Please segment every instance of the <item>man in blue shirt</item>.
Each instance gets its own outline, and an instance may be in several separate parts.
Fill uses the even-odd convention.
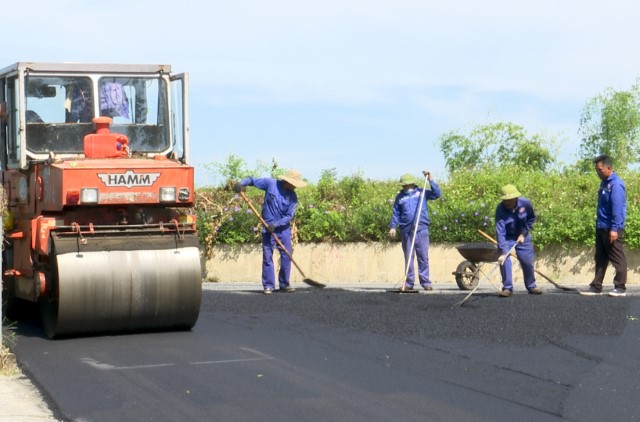
[[[596,223],[595,264],[595,275],[587,290],[579,292],[581,295],[590,296],[602,294],[602,285],[609,261],[616,271],[613,281],[615,287],[608,296],[617,297],[626,296],[627,262],[622,242],[626,216],[626,188],[624,182],[613,170],[611,157],[604,155],[594,158],[595,170],[601,181],[598,196]]]
[[[400,182],[402,189],[396,196],[393,208],[389,234],[391,238],[396,236],[396,227],[400,228],[401,232],[402,248],[404,253],[406,269],[405,289],[412,290],[414,285],[414,249],[418,264],[418,275],[421,286],[426,290],[432,290],[432,283],[430,279],[428,254],[429,242],[429,220],[427,200],[435,200],[441,196],[441,190],[428,171],[423,171],[423,175],[427,178],[431,188],[427,190],[417,187],[418,180],[412,174],[406,174],[401,177]],[[417,209],[421,202],[421,210]],[[415,239],[412,238],[415,231]],[[415,226],[417,221],[417,231]],[[411,247],[414,242],[414,248]]]
[[[532,204],[528,198],[522,197],[516,186],[509,184],[502,187],[501,203],[497,206],[495,216],[495,223],[497,238],[497,245],[501,254],[499,260],[503,286],[500,296],[505,297],[511,297],[513,290],[512,265],[509,252],[515,244],[516,255],[522,269],[525,286],[529,294],[542,294],[541,289],[536,286],[534,263],[534,249],[530,232],[536,219],[535,213]]]
[[[299,172],[291,170],[277,179],[271,178],[258,178],[248,177],[235,184],[234,190],[238,192],[243,191],[246,186],[254,186],[265,191],[264,202],[261,214],[268,227],[262,229],[262,247],[263,251],[262,268],[262,282],[264,294],[271,294],[275,287],[275,272],[273,258],[274,250],[277,246],[281,256],[278,278],[279,290],[285,292],[295,292],[294,288],[290,286],[290,281],[292,244],[290,223],[294,216],[298,203],[298,199],[294,189],[306,186]],[[280,249],[275,240],[274,235],[278,237],[289,253],[288,255]]]

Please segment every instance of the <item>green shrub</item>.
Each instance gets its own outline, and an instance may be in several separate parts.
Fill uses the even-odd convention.
[[[299,242],[313,242],[332,241],[343,242],[366,241],[379,241],[383,239],[388,231],[388,227],[390,216],[389,195],[391,185],[387,182],[377,182],[365,179],[358,175],[337,181],[333,172],[324,172],[317,186],[310,185],[298,191],[299,203],[296,219],[298,230]]]
[[[549,245],[578,246],[593,246],[595,231],[595,211],[599,181],[595,173],[582,173],[574,171],[543,173],[510,168],[491,171],[459,171],[451,175],[448,181],[438,181],[443,193],[440,199],[428,202],[431,220],[430,233],[432,242],[475,242],[484,240],[478,233],[479,228],[495,238],[494,221],[495,209],[500,200],[500,188],[507,183],[515,184],[523,196],[530,198],[538,218],[532,234],[537,248],[541,249]],[[294,242],[334,242],[389,241],[388,232],[394,198],[400,188],[396,181],[373,181],[358,175],[337,179],[335,170],[324,171],[317,184],[298,189],[299,204],[294,223]],[[198,189],[196,209],[201,239],[207,250],[215,243],[233,244],[259,242],[261,228],[258,220],[237,195],[228,187]],[[626,172],[621,175],[627,186],[627,220],[625,239],[629,249],[640,249],[640,173]],[[258,211],[262,208],[263,191],[248,187],[247,194]]]

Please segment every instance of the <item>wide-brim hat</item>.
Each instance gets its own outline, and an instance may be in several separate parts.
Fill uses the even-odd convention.
[[[277,178],[280,180],[286,181],[295,187],[300,188],[304,187],[308,184],[306,182],[302,180],[302,176],[301,175],[298,171],[294,170],[290,170],[285,174]]]
[[[408,185],[416,185],[420,182],[419,181],[415,176],[409,173],[402,175],[399,181],[399,184],[403,186]]]
[[[520,197],[521,195],[515,185],[509,184],[502,187],[502,193],[501,200],[508,200]]]

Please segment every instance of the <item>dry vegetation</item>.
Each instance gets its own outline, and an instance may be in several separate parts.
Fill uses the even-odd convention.
[[[16,363],[15,356],[8,347],[2,346],[0,349],[0,376],[8,376],[17,374],[20,372]]]
[[[16,363],[14,355],[6,344],[10,344],[13,339],[12,335],[7,335],[3,321],[0,327],[1,333],[2,344],[0,344],[0,375],[13,375],[19,372]],[[0,186],[0,215],[4,216],[6,202],[5,199],[4,190]]]

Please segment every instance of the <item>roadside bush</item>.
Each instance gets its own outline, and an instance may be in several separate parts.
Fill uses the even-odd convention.
[[[377,182],[365,179],[358,175],[337,180],[334,171],[327,171],[322,174],[317,186],[310,185],[303,189],[297,190],[299,198],[299,206],[296,215],[299,242],[310,242],[335,241],[342,242],[369,241],[381,241],[388,231],[388,225],[390,216],[389,195],[391,184],[387,182]]]
[[[206,188],[197,190],[195,208],[197,219],[197,227],[201,243],[204,247],[208,256],[214,244],[218,243],[227,244],[233,244],[252,243],[260,241],[260,225],[259,221],[243,200],[228,187],[221,188]],[[258,204],[256,196],[248,193],[247,196],[257,209],[261,206],[262,198]]]
[[[509,183],[516,184],[522,195],[532,200],[537,217],[533,233],[535,245],[540,249],[553,244],[567,246],[593,246],[595,231],[595,211],[599,181],[595,174],[572,171],[545,173],[525,171],[516,167],[491,171],[457,171],[446,181],[437,181],[444,193],[440,199],[428,202],[431,221],[430,232],[432,242],[475,242],[484,240],[478,233],[479,228],[495,238],[494,220],[495,209],[500,200],[502,186]],[[317,183],[298,190],[299,203],[293,227],[294,242],[326,242],[397,241],[388,239],[389,224],[394,198],[400,188],[396,181],[374,181],[358,175],[337,179],[335,170],[326,170]],[[261,227],[257,218],[229,186],[225,187],[198,189],[196,208],[201,239],[207,250],[215,243],[235,244],[259,242]],[[621,175],[627,186],[627,223],[624,237],[629,249],[640,249],[640,173],[627,171]],[[258,211],[262,208],[263,191],[248,187],[247,194]]]

